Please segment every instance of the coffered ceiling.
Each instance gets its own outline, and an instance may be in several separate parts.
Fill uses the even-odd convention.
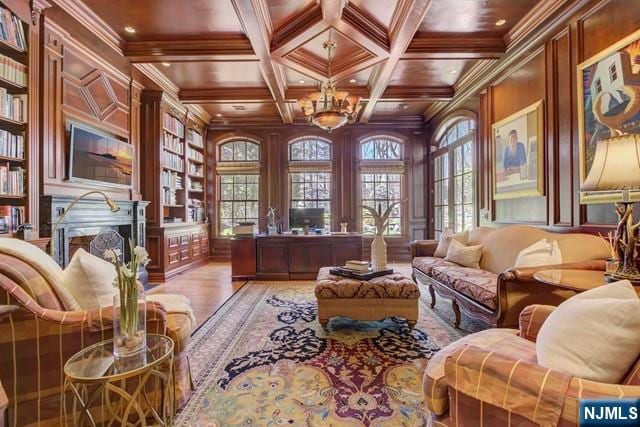
[[[327,79],[329,74],[327,58],[322,45],[329,38],[337,42],[332,63],[332,74],[339,86],[363,97],[363,107],[358,120],[363,123],[400,116],[421,120],[434,111],[434,106],[443,105],[453,97],[461,80],[504,55],[513,40],[539,23],[535,19],[552,0],[191,0],[187,1],[167,0],[53,0],[58,3],[82,5],[111,31],[114,43],[131,62],[153,66],[177,87],[178,96],[184,103],[201,105],[212,117],[213,122],[230,123],[246,120],[292,123],[304,120],[295,100]]]

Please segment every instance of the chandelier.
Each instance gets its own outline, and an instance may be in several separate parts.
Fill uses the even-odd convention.
[[[361,108],[360,103],[361,97],[353,95],[349,95],[347,91],[338,90],[331,79],[331,68],[332,52],[336,47],[336,42],[329,39],[323,43],[323,48],[328,51],[328,80],[321,85],[321,90],[311,93],[307,96],[302,97],[297,101],[305,116],[308,121],[317,126],[330,132],[348,123],[354,123]]]

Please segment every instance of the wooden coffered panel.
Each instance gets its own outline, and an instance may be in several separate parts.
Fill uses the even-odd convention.
[[[375,107],[373,119],[379,116],[397,116],[401,115],[420,116],[428,108],[431,103],[424,101],[379,101]]]
[[[281,30],[284,26],[288,25],[291,20],[316,4],[316,0],[300,0],[296,1],[282,0],[271,0],[267,2],[269,17],[270,15],[271,27],[276,31]]]
[[[259,61],[251,61],[233,62],[229,61],[221,62],[210,62],[186,62],[170,63],[170,66],[157,65],[155,66],[182,90],[210,88],[251,88],[258,87],[267,88],[261,72]]]
[[[448,60],[422,60],[402,59],[398,63],[389,81],[389,86],[437,87],[448,86],[454,85],[458,80],[473,64],[475,60],[460,60],[456,59]]]
[[[248,121],[252,118],[264,118],[279,119],[279,113],[274,102],[250,103],[245,102],[243,103],[226,103],[204,104],[203,109],[212,116],[212,122],[223,122],[227,119],[244,119]]]

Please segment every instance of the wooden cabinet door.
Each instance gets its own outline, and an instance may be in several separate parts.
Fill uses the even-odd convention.
[[[262,243],[258,243],[257,249],[258,267],[258,272],[271,273],[288,273],[288,247],[286,242],[278,243],[280,242],[264,242]]]
[[[332,245],[329,243],[290,243],[289,271],[292,273],[311,273],[315,275],[322,266],[332,266]]]

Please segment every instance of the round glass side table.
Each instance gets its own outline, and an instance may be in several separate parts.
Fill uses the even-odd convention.
[[[70,358],[64,366],[65,382],[63,397],[63,404],[65,424],[74,426],[121,425],[142,426],[153,425],[166,426],[170,425],[174,412],[173,342],[168,336],[150,334],[146,336],[147,344],[146,350],[128,358],[116,359],[113,353],[113,340],[106,340],[87,347]],[[73,395],[73,402],[69,411],[67,399],[68,391]]]

